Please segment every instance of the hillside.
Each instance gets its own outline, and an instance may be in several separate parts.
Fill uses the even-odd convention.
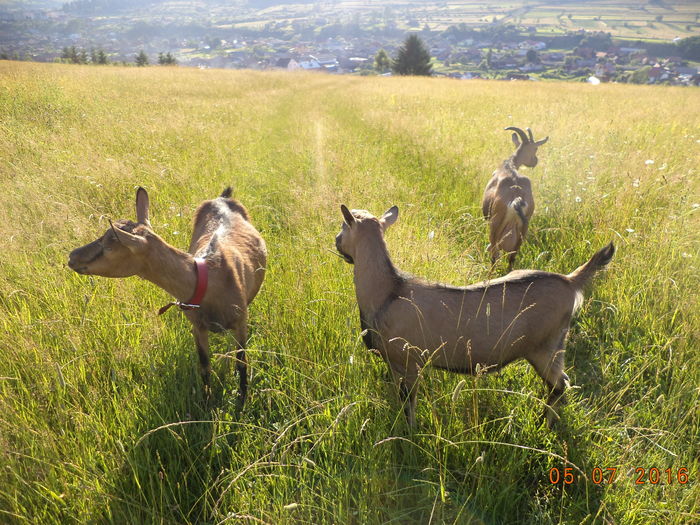
[[[0,262],[0,522],[15,523],[538,523],[684,524],[699,520],[700,318],[698,314],[700,184],[698,180],[700,105],[695,90],[663,87],[348,77],[168,68],[133,68],[48,65],[0,61],[1,149]],[[409,432],[383,364],[363,348],[350,266],[332,253],[341,222],[340,203],[379,214],[394,204],[401,210],[398,223],[386,234],[390,254],[399,268],[435,280],[463,285],[490,277],[486,231],[480,210],[481,193],[493,169],[512,152],[508,125],[530,126],[537,136],[551,136],[530,176],[538,206],[516,267],[569,272],[612,239],[619,249],[611,265],[595,282],[573,324],[567,347],[567,370],[572,385],[561,425],[552,433],[539,425],[543,384],[527,363],[515,363],[498,374],[472,377],[429,370],[420,392],[417,430]],[[134,191],[139,184],[149,189],[153,230],[178,248],[187,249],[195,206],[231,185],[269,245],[266,283],[251,308],[250,395],[242,414],[236,408],[237,376],[225,377],[223,397],[208,406],[203,402],[190,326],[179,312],[156,313],[170,297],[147,281],[80,276],[66,268],[68,252],[104,233],[109,219],[134,218]],[[553,468],[573,468],[573,484],[549,483]],[[618,469],[612,484],[592,482],[595,469]],[[229,350],[224,335],[211,338],[216,355]],[[658,484],[648,481],[652,467],[662,473]]]

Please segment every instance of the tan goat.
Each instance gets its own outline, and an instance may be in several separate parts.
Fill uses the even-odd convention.
[[[597,271],[609,263],[614,253],[613,243],[599,251],[586,263],[568,275],[532,270],[518,270],[500,278],[464,287],[456,287],[427,282],[399,271],[392,263],[383,237],[384,231],[398,219],[398,208],[394,206],[378,219],[362,209],[350,211],[342,204],[344,223],[336,239],[336,248],[346,261],[354,265],[354,280],[364,341],[369,349],[376,349],[388,364],[397,383],[409,424],[414,426],[418,378],[422,368],[427,365],[454,372],[475,374],[478,365],[485,371],[496,370],[517,359],[526,359],[543,379],[550,392],[545,416],[550,427],[558,417],[554,407],[561,402],[568,378],[564,370],[564,345],[573,313],[582,303],[582,291]]]
[[[219,198],[203,202],[196,211],[193,235],[188,253],[168,244],[153,231],[149,219],[149,198],[145,189],[139,187],[136,194],[136,208],[137,222],[122,220],[115,223],[98,239],[71,252],[68,266],[80,274],[110,277],[125,277],[136,275],[159,286],[176,298],[177,302],[165,306],[160,313],[172,305],[178,305],[192,324],[205,390],[209,392],[211,368],[209,354],[208,331],[233,330],[237,346],[237,369],[240,375],[239,395],[242,404],[247,396],[247,368],[244,347],[247,341],[247,308],[262,285],[266,266],[266,248],[264,240],[250,222],[246,209],[231,197],[231,188],[226,188]]]
[[[492,263],[497,261],[501,250],[508,254],[508,270],[512,269],[517,252],[526,235],[530,219],[534,211],[535,205],[529,178],[519,174],[517,170],[523,165],[533,168],[537,165],[538,160],[536,155],[538,147],[547,142],[548,137],[539,141],[534,141],[531,129],[527,128],[527,135],[519,128],[507,126],[506,130],[514,131],[512,138],[516,150],[493,174],[485,190],[482,206],[484,217],[489,220],[490,234],[490,243],[489,247]]]

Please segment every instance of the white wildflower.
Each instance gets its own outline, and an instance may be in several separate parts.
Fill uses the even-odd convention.
[[[634,229],[628,228],[625,230],[629,233],[634,233],[635,231]]]
[[[434,238],[435,234],[435,232],[434,231],[430,231],[428,234],[428,240],[432,240]]]
[[[646,165],[652,165],[654,164],[654,160],[650,159],[647,159],[645,162]]]
[[[577,196],[575,198],[575,202],[578,203],[582,202],[582,201],[581,197]]]
[[[635,187],[639,187],[640,183],[640,179],[634,179],[632,184],[634,188]]]

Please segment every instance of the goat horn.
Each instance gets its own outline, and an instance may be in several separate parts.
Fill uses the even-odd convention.
[[[522,143],[527,144],[525,143],[531,142],[530,141],[525,133],[522,129],[515,127],[506,127],[505,130],[508,130],[513,131],[518,134],[520,138]]]
[[[530,128],[528,127],[526,130],[529,136],[530,142],[534,142],[534,139],[533,134]]]

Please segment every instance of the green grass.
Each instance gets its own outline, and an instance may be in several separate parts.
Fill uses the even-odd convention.
[[[0,62],[1,227],[0,289],[0,523],[458,523],[685,524],[700,520],[699,460],[700,414],[698,189],[700,102],[694,89],[618,85],[534,84],[401,78],[360,78],[165,68],[104,68]],[[573,325],[567,349],[567,370],[573,385],[561,424],[553,433],[539,426],[543,386],[526,363],[513,364],[497,375],[470,378],[429,370],[420,391],[417,430],[409,432],[382,363],[362,346],[350,267],[330,252],[341,221],[339,203],[380,213],[396,203],[402,216],[386,237],[394,261],[402,269],[436,280],[464,285],[488,277],[487,232],[479,211],[481,192],[493,169],[512,151],[505,125],[531,126],[537,136],[550,136],[531,175],[537,208],[517,266],[569,272],[612,239],[619,248],[610,269],[597,279]],[[266,281],[251,310],[250,360],[252,373],[249,402],[240,414],[236,408],[237,377],[225,377],[223,396],[207,408],[202,398],[195,352],[187,321],[176,310],[158,318],[156,310],[171,299],[149,282],[79,276],[65,267],[68,251],[97,237],[108,227],[107,219],[134,218],[135,186],[149,189],[153,228],[174,246],[187,248],[193,209],[231,183],[270,247]],[[689,471],[690,483],[635,484],[637,467]],[[577,476],[570,486],[550,484],[549,469],[569,467]],[[588,479],[595,467],[619,469],[614,483],[598,485]],[[226,352],[230,341],[218,335],[211,346],[215,354]]]

